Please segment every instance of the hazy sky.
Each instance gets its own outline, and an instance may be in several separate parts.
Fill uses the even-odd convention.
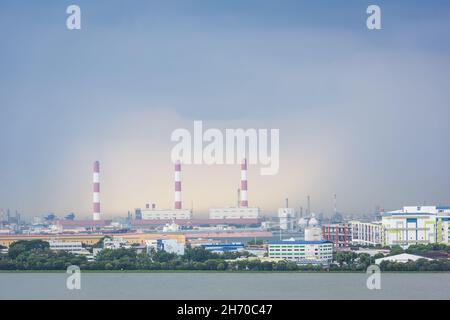
[[[305,205],[307,193],[311,195],[313,211],[331,214],[334,192],[338,195],[338,210],[354,214],[372,212],[376,204],[388,209],[396,209],[404,205],[450,203],[450,130],[450,1],[335,1],[204,0],[200,1],[0,1],[0,209],[16,209],[29,216],[53,212],[60,215],[73,211],[79,216],[89,216],[92,205],[92,162],[101,160],[102,210],[107,215],[121,215],[148,202],[156,202],[158,207],[173,207],[173,170],[170,162],[171,132],[180,126],[192,130],[193,120],[203,120],[205,126],[217,128],[280,128],[280,170],[277,176],[260,176],[258,167],[249,167],[249,202],[268,213],[282,205],[286,196],[294,206]],[[196,212],[206,212],[209,207],[234,205],[240,176],[238,166],[192,166],[183,166],[183,201],[186,208],[193,205]],[[82,9],[82,30],[69,32],[66,27],[66,6],[77,3]],[[366,7],[377,3],[382,9],[382,30],[370,31],[366,28]]]

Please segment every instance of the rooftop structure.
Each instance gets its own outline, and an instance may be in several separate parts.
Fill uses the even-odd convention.
[[[383,261],[387,261],[401,263],[406,263],[410,261],[416,261],[420,259],[424,259],[429,261],[433,260],[433,259],[411,254],[404,253],[396,255],[377,259],[376,258],[375,263],[378,265],[382,263]]]

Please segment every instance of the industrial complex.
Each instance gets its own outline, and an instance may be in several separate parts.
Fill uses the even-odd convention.
[[[278,209],[277,215],[262,215],[259,206],[249,206],[248,189],[248,165],[245,158],[241,164],[240,184],[237,205],[228,207],[217,207],[209,209],[209,218],[200,218],[195,216],[191,209],[184,209],[182,203],[181,162],[174,163],[174,208],[156,208],[156,203],[145,204],[145,208],[134,209],[134,216],[129,212],[127,217],[114,219],[102,219],[100,202],[100,162],[95,160],[93,167],[93,201],[92,220],[76,220],[72,214],[62,219],[52,215],[43,218],[35,217],[32,222],[24,222],[18,213],[11,215],[9,210],[0,212],[0,246],[7,248],[13,243],[20,240],[43,240],[48,242],[50,250],[65,251],[94,259],[99,250],[104,249],[132,248],[143,251],[155,250],[183,255],[187,245],[200,247],[213,252],[246,251],[259,259],[286,260],[300,265],[309,264],[327,266],[333,263],[336,252],[357,248],[400,246],[404,248],[419,244],[450,244],[450,207],[442,206],[406,206],[399,210],[383,212],[368,218],[358,220],[342,217],[336,210],[336,195],[334,195],[334,216],[330,219],[319,217],[311,211],[310,196],[307,197],[307,209],[305,215],[302,208],[297,209],[289,206],[289,200],[285,199],[285,205]],[[86,250],[86,247],[94,247],[94,250]],[[97,247],[101,241],[102,247]]]

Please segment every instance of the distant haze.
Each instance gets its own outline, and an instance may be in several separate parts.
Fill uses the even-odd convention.
[[[337,194],[339,211],[356,214],[372,212],[377,205],[387,209],[396,209],[404,205],[450,203],[450,132],[450,3],[446,1],[376,1],[382,9],[382,30],[369,31],[365,25],[367,1],[316,1],[179,1],[75,1],[82,9],[82,30],[69,32],[65,25],[67,1],[11,2],[0,4],[0,209],[16,209],[28,216],[53,212],[59,216],[73,211],[79,216],[89,216],[92,209],[92,162],[101,161],[101,194],[102,212],[110,216],[125,215],[127,211],[154,201],[160,207],[173,207],[173,166],[170,160],[170,133],[179,127],[192,130],[193,120],[202,120],[207,128],[280,128],[280,171],[276,176],[260,176],[258,166],[249,167],[249,204],[263,208],[263,213],[273,213],[288,197],[292,206],[306,206],[306,195],[311,195],[312,211],[332,214],[333,194]],[[210,207],[235,206],[240,175],[238,166],[183,165],[183,206],[204,214]]]

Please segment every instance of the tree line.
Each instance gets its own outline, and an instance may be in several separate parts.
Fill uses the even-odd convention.
[[[63,251],[52,251],[46,241],[38,240],[21,240],[11,244],[7,254],[0,254],[0,270],[64,270],[71,265],[77,265],[83,270],[193,270],[228,271],[359,271],[365,271],[369,265],[374,264],[376,259],[384,256],[380,254],[372,256],[365,253],[359,254],[353,251],[338,251],[335,256],[335,263],[327,267],[316,265],[298,265],[294,262],[282,261],[275,262],[256,259],[238,259],[253,257],[249,252],[233,252],[215,253],[200,247],[186,246],[185,253],[181,256],[163,251],[138,252],[135,248],[103,249],[97,255],[95,261],[89,261],[84,255],[77,255]],[[381,271],[450,271],[450,259],[432,260],[420,259],[416,262],[398,263],[385,261],[380,264]],[[411,246],[406,250],[393,247],[390,255],[404,252],[413,253],[436,252],[449,253],[449,247],[444,245],[419,245]]]
[[[62,251],[51,251],[47,242],[40,240],[21,240],[11,244],[8,253],[0,255],[0,270],[64,270],[71,265],[77,265],[83,270],[199,270],[222,271],[228,270],[233,271],[293,271],[303,269],[317,270],[321,267],[307,266],[301,268],[294,263],[285,261],[275,262],[261,261],[257,259],[237,259],[252,257],[249,252],[233,252],[215,253],[200,247],[186,246],[185,254],[181,256],[163,251],[151,251],[138,253],[135,248],[103,249],[97,255],[95,261],[88,261],[86,257]]]

